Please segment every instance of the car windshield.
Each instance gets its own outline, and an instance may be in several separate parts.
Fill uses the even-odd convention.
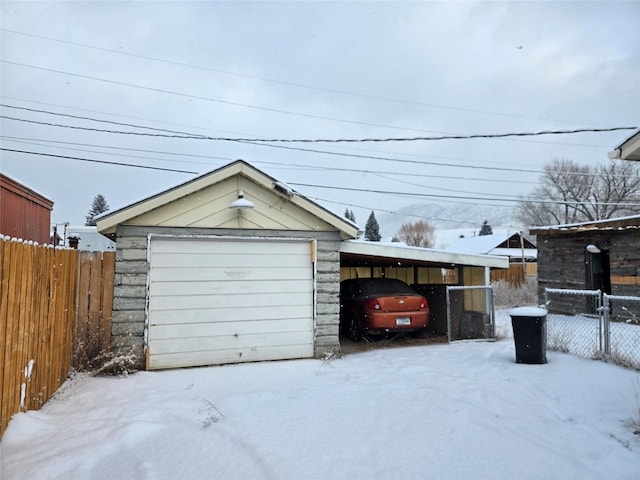
[[[406,295],[416,295],[415,291],[411,289],[408,285],[398,280],[392,279],[376,279],[374,280],[362,282],[362,288],[365,293],[370,296],[389,295],[395,295],[399,294]]]

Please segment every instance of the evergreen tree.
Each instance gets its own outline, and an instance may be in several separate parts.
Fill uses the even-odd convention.
[[[488,220],[485,220],[482,225],[479,234],[479,236],[489,235],[493,235],[492,228],[488,222]]]
[[[346,207],[344,217],[350,220],[355,223],[356,223],[355,213],[347,208]]]
[[[365,228],[365,239],[369,241],[374,241],[379,242],[381,239],[381,235],[379,229],[379,225],[376,219],[373,211],[372,211],[367,221]]]
[[[95,218],[102,213],[109,210],[109,206],[106,201],[106,200],[102,194],[98,194],[94,199],[91,206],[91,207],[86,218],[85,226],[95,226],[96,224]]]

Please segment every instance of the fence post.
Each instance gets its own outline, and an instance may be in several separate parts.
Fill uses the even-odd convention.
[[[449,286],[447,286],[446,289],[446,304],[447,326],[447,330],[448,342],[451,342],[451,318],[450,297],[450,293]]]
[[[603,311],[603,324],[604,346],[604,352],[605,356],[611,356],[610,331],[610,301],[609,296],[605,293],[602,294],[604,304],[602,309]]]

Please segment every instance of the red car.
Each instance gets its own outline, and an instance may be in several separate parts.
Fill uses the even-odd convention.
[[[421,332],[427,327],[430,317],[430,311],[426,298],[417,293],[408,285],[400,280],[387,278],[362,278],[342,281],[340,285],[340,325],[352,340],[357,341],[362,340],[363,335],[391,332]]]

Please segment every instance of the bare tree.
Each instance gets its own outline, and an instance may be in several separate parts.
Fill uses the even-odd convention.
[[[414,246],[426,248],[432,248],[435,243],[435,228],[427,222],[423,220],[420,220],[414,223],[409,222],[402,225],[398,231],[394,238],[410,246]]]
[[[599,220],[640,213],[640,168],[631,162],[619,162],[593,167],[581,165],[573,161],[564,159],[557,159],[544,166],[540,185],[534,189],[530,195],[522,199],[516,209],[516,218],[525,225],[540,225],[563,224]]]

